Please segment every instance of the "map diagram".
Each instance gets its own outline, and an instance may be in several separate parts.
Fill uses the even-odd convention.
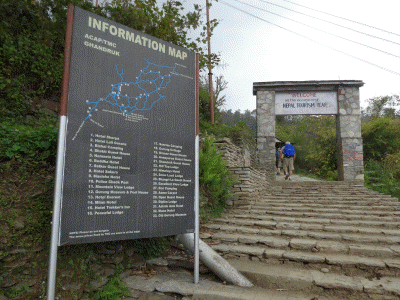
[[[120,73],[118,70],[118,66],[116,66],[116,71],[121,79],[119,83],[111,85],[111,91],[105,98],[101,98],[94,102],[86,102],[89,106],[88,114],[85,120],[90,119],[93,112],[101,101],[104,101],[114,106],[118,107],[121,113],[130,114],[136,111],[143,111],[152,109],[155,103],[159,102],[161,100],[165,100],[165,96],[161,94],[162,89],[166,88],[170,82],[172,75],[181,75],[175,71],[177,66],[172,67],[157,65],[146,60],[147,66],[141,70],[137,78],[136,76],[136,81],[126,82],[123,77],[123,68]]]
[[[134,112],[151,110],[157,102],[167,99],[162,93],[163,89],[166,89],[173,75],[179,75],[184,77],[188,77],[175,71],[177,64],[172,67],[159,65],[152,63],[145,59],[147,66],[142,69],[134,81],[124,81],[124,70],[122,67],[120,72],[115,64],[116,72],[120,77],[120,82],[111,85],[111,90],[106,96],[95,101],[86,100],[86,104],[88,105],[87,115],[72,139],[74,140],[81,129],[85,121],[89,120],[102,127],[103,127],[92,119],[94,112],[97,111],[98,105],[103,102],[109,104],[113,107],[116,107],[120,114],[129,115]]]

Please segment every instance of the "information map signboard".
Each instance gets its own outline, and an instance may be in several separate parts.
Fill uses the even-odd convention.
[[[67,126],[64,175],[61,210],[61,226],[58,245],[163,236],[194,232],[195,145],[195,98],[196,70],[195,53],[75,7],[74,12],[67,113]]]

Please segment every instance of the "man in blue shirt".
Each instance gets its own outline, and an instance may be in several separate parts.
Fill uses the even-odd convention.
[[[292,173],[294,169],[294,163],[296,155],[295,152],[293,145],[288,141],[287,141],[282,149],[283,163],[283,167],[285,174],[286,172],[285,180],[288,180],[286,179],[292,180],[291,177]]]

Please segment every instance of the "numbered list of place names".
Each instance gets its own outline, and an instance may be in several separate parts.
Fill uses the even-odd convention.
[[[134,185],[128,180],[124,180],[120,173],[126,173],[131,171],[131,167],[124,164],[124,159],[129,158],[130,154],[125,149],[128,143],[121,141],[120,137],[115,137],[107,135],[94,134],[92,133],[90,137],[90,143],[88,163],[89,170],[88,175],[88,188],[87,213],[89,216],[96,215],[123,215],[125,211],[131,209],[129,202],[129,198],[124,196],[135,195],[146,195],[150,192],[136,190]]]
[[[183,147],[179,145],[168,144],[164,143],[154,142],[153,147],[153,218],[187,217],[185,203],[189,203],[185,197],[184,191],[192,184],[192,180],[184,177],[182,170],[190,168],[193,162],[183,152]]]

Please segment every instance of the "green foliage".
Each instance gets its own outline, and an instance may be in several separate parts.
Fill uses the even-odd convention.
[[[393,177],[385,164],[381,162],[373,160],[369,160],[365,162],[365,183],[367,187],[373,190],[386,194],[391,195],[400,199],[400,180]]]
[[[62,77],[64,45],[66,23],[67,5],[71,3],[84,9],[148,34],[191,50],[200,53],[200,68],[204,67],[208,60],[203,48],[206,42],[205,25],[202,16],[202,6],[194,5],[193,11],[183,13],[184,9],[182,3],[178,1],[169,1],[159,7],[156,0],[124,0],[100,1],[99,7],[94,7],[92,0],[44,0],[40,1],[20,0],[0,0],[0,14],[2,18],[0,22],[0,117],[4,120],[22,119],[26,114],[32,114],[35,110],[35,104],[44,99],[52,100],[60,98]],[[190,38],[190,31],[198,28],[202,29],[199,37],[194,40]],[[212,66],[219,64],[219,56],[211,53]],[[211,32],[219,22],[215,19],[210,21]]]
[[[200,85],[199,88],[199,119],[203,121],[209,122],[211,126],[211,122],[210,99],[210,96],[208,88],[204,85]],[[215,123],[217,123],[220,117],[220,107],[217,103],[217,102],[214,96],[213,102],[214,116]]]
[[[4,291],[4,295],[8,297],[10,299],[14,299],[16,298],[25,292],[29,290],[29,286],[26,283],[21,286],[16,288],[12,287]]]
[[[228,169],[226,167],[227,163],[221,158],[222,154],[217,152],[214,143],[214,137],[212,136],[206,135],[199,152],[199,175],[200,193],[208,199],[207,205],[212,208],[225,205],[227,200],[233,195],[232,190],[233,185],[235,184],[237,179],[231,176]]]
[[[210,95],[208,89],[204,86],[199,86],[199,119],[202,120],[206,121],[211,122],[210,101]],[[219,110],[214,99],[213,105],[214,109],[214,119],[217,120],[219,119]]]
[[[57,151],[57,137],[58,129],[56,125],[51,125],[40,127],[35,127],[27,125],[20,125],[18,124],[12,125],[6,122],[0,123],[0,160],[18,159],[36,164],[54,164]]]
[[[295,167],[307,170],[320,178],[331,180],[337,180],[337,164],[336,141],[336,122],[335,117],[329,116],[324,116],[314,117],[309,116],[305,117],[300,117],[287,121],[276,122],[276,137],[284,141],[289,141],[295,146],[296,154]]]
[[[221,120],[222,113],[221,109],[224,105],[226,101],[226,95],[220,94],[226,89],[228,84],[225,80],[223,74],[218,76],[214,77],[213,87],[213,105],[214,117],[215,123]],[[209,84],[209,80],[208,76],[200,76],[199,97],[199,108],[200,120],[211,121],[210,102]]]
[[[223,124],[230,125],[234,125],[239,123],[240,122],[244,122],[249,127],[251,134],[255,139],[257,135],[257,125],[256,114],[256,110],[250,111],[251,110],[247,110],[242,114],[239,109],[233,113],[232,114],[232,110],[228,110],[226,111],[222,111],[221,114],[221,119]]]
[[[240,121],[235,125],[226,125],[218,122],[213,125],[209,122],[204,120],[200,120],[200,129],[202,133],[206,134],[210,134],[214,136],[214,137],[218,139],[226,137],[230,139],[235,145],[239,146],[246,145],[250,150],[254,149],[255,151],[256,144],[255,140],[250,132],[249,128],[244,122]]]
[[[99,300],[120,300],[122,296],[130,296],[129,288],[125,285],[124,285],[119,275],[120,274],[117,274],[110,279],[103,289],[99,291],[94,295],[94,299]]]
[[[362,132],[364,155],[365,161],[372,160],[380,161],[384,159],[388,154],[393,154],[397,152],[400,148],[400,119],[395,119],[388,117],[381,117],[379,118],[373,118],[368,122],[362,124]]]
[[[27,1],[13,0],[7,1],[0,1],[0,13],[2,17],[0,25],[0,115],[3,119],[19,119],[31,112],[31,106],[34,101],[41,98],[49,98],[58,95],[61,83],[62,65],[62,52],[54,53],[54,41],[51,33],[46,26],[47,22],[43,19],[42,11],[34,1]]]
[[[168,241],[169,240],[165,237],[161,237],[157,238],[152,238],[133,240],[131,244],[137,248],[137,253],[143,255],[145,259],[150,259],[158,256],[164,252],[167,248],[169,244]]]
[[[210,219],[217,218],[221,217],[221,215],[225,210],[227,208],[227,204],[226,203],[222,203],[220,202],[213,206],[208,205],[208,199],[201,196],[200,201],[200,217],[203,222],[207,223]]]
[[[398,152],[393,154],[389,154],[385,157],[384,162],[385,165],[391,177],[396,180],[400,180],[400,149]]]

